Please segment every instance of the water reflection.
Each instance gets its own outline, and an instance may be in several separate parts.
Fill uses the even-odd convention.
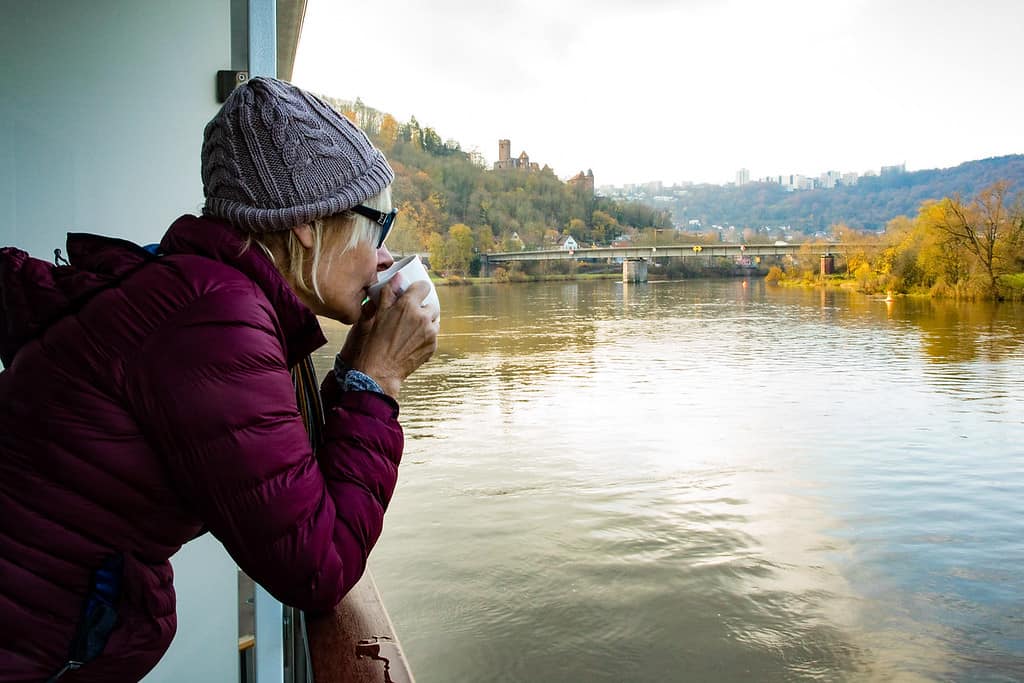
[[[1024,500],[1020,373],[1024,363],[1019,341],[1023,317],[1011,307],[973,313],[900,299],[892,304],[839,291],[781,290],[757,281],[677,283],[578,282],[442,289],[443,329],[437,357],[406,383],[402,412],[408,443],[399,487],[373,567],[419,680],[599,681],[642,680],[1012,680],[1024,672],[1021,616]],[[328,327],[333,347],[340,345],[343,327]]]

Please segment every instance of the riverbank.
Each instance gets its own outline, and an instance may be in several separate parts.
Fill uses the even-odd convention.
[[[907,291],[889,290],[883,291],[866,287],[861,279],[841,274],[825,276],[788,276],[780,269],[774,268],[768,271],[753,270],[748,273],[713,271],[690,272],[667,269],[663,272],[654,271],[648,274],[650,282],[696,279],[710,279],[765,278],[769,283],[783,287],[804,288],[819,288],[847,290],[870,296],[885,296],[977,301],[983,301],[989,298],[977,291],[963,292],[955,290],[934,287],[930,289],[913,288]],[[513,283],[556,282],[603,280],[619,280],[622,276],[619,270],[594,273],[553,273],[533,274],[510,269],[495,276],[457,276],[443,277],[434,272],[429,275],[436,286],[460,286]],[[1024,301],[1024,272],[1000,276],[1002,300],[1013,301]]]
[[[862,280],[854,277],[843,275],[788,277],[773,270],[765,277],[769,283],[784,287],[837,289],[848,290],[871,296],[877,295],[972,301],[981,301],[992,300],[991,296],[986,296],[980,289],[964,291],[946,287],[934,286],[929,289],[919,288],[910,288],[906,291],[894,290],[881,291],[872,287],[865,287]],[[1024,301],[1024,273],[1017,273],[999,277],[1001,300],[1008,301]]]
[[[485,284],[552,282],[608,280],[622,280],[621,270],[597,273],[564,273],[530,274],[512,271],[497,277],[461,276],[442,277],[433,272],[429,274],[435,286],[461,286]],[[679,276],[678,274],[653,272],[649,274],[649,282],[672,281],[691,279],[710,279],[733,280],[747,277],[759,279],[766,276],[764,272],[753,272],[748,274],[736,273],[725,275],[718,273],[710,273],[698,275]]]
[[[511,277],[506,276],[502,278],[473,276],[453,276],[446,278],[439,276],[432,272],[429,276],[436,286],[461,286],[485,284],[516,283],[523,283],[553,281],[577,281],[621,279],[621,273],[556,274],[534,275],[516,273]]]

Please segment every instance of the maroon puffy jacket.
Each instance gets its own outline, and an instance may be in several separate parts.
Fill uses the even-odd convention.
[[[298,410],[289,368],[326,341],[314,314],[302,304],[260,248],[242,252],[241,235],[224,223],[185,215],[168,229],[158,258],[129,242],[87,235],[70,235],[67,246],[72,266],[56,267],[10,247],[0,250],[0,460],[0,681],[46,679],[65,663],[98,567],[117,559],[116,623],[100,656],[61,681],[136,680],[152,668],[169,645],[176,627],[170,556],[205,528],[220,540],[241,568],[283,602],[308,610],[330,610],[362,575],[368,554],[381,532],[384,511],[394,490],[403,443],[396,402],[378,393],[340,391],[332,376],[324,381],[325,445],[313,453]]]

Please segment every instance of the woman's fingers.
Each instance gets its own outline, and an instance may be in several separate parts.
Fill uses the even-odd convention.
[[[396,396],[402,382],[414,371],[431,357],[436,349],[439,328],[437,306],[424,307],[422,303],[431,290],[427,282],[414,282],[399,296],[388,286],[382,290],[379,308],[357,358],[352,365],[374,378],[389,394]]]

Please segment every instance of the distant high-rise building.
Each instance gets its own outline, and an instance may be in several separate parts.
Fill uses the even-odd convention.
[[[736,185],[741,186],[746,184],[750,182],[750,173],[749,169],[741,168],[736,173]]]
[[[905,173],[905,163],[903,163],[898,165],[884,166],[881,167],[881,176],[895,175]]]
[[[820,175],[819,182],[819,187],[826,189],[834,189],[836,185],[841,179],[841,174],[837,171],[828,171]]]

